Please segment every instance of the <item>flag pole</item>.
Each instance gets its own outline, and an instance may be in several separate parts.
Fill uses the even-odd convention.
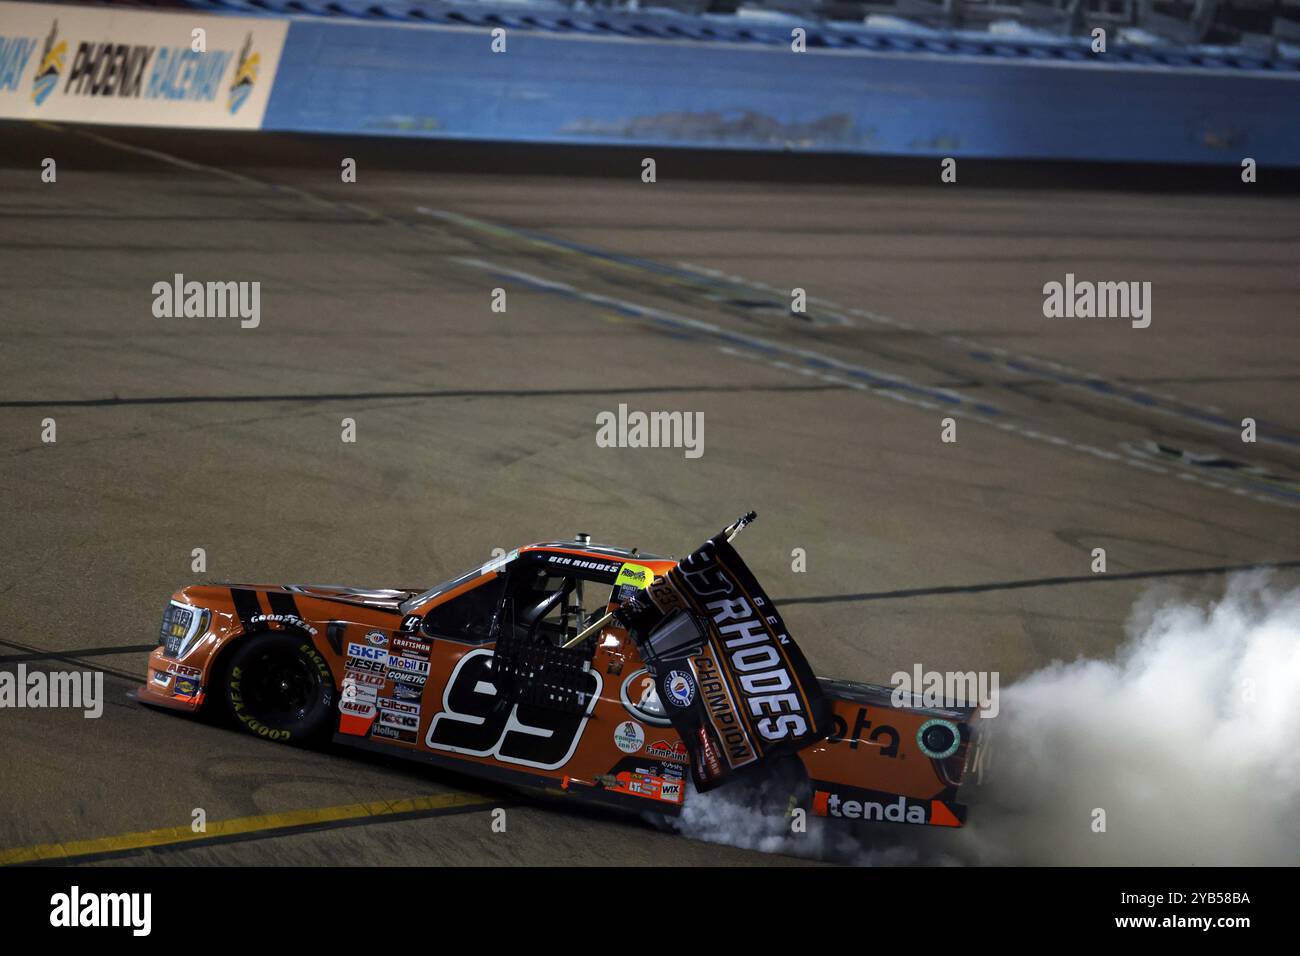
[[[599,619],[590,624],[578,634],[563,645],[563,649],[570,649],[579,645],[594,633],[598,632],[610,623],[616,616],[616,611],[609,611]],[[743,529],[757,517],[756,512],[751,510],[726,527],[723,532],[728,543],[732,541]]]

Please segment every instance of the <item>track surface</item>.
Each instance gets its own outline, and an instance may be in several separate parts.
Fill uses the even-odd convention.
[[[4,125],[0,175],[0,514],[0,667],[104,667],[108,707],[98,721],[65,711],[0,710],[0,850],[188,825],[197,806],[214,822],[268,814],[288,825],[313,808],[432,797],[437,810],[356,821],[320,832],[261,830],[198,847],[91,858],[192,863],[738,863],[784,859],[665,835],[633,823],[545,806],[424,768],[330,752],[293,751],[137,705],[129,696],[151,643],[167,594],[194,579],[430,586],[506,547],[590,530],[597,540],[680,554],[751,506],[762,516],[740,544],[821,675],[880,681],[911,666],[999,670],[1004,684],[1054,658],[1113,653],[1134,600],[1153,586],[1212,597],[1230,565],[1297,561],[1300,406],[1297,246],[1300,206],[1294,198],[1034,188],[767,182],[692,181],[689,156],[674,155],[646,185],[633,158],[620,176],[539,175],[522,162],[476,175],[456,148],[428,144]],[[1043,319],[1041,286],[1065,276],[1153,282],[1154,323]],[[242,330],[234,320],[154,318],[152,286],[178,272],[191,279],[261,281],[261,327]],[[619,406],[704,412],[704,451],[597,448],[596,414]],[[1234,463],[1212,467],[1149,452],[1149,441]],[[1258,418],[1262,441],[1243,445],[1235,421]],[[812,297],[807,318],[788,313],[791,287]],[[507,835],[490,831],[490,807],[509,805]],[[339,183],[342,157],[358,160],[359,182]],[[1107,549],[1109,576],[1090,573],[1095,547]],[[940,442],[941,418],[957,418],[957,443]],[[44,156],[59,162],[56,185],[39,181]],[[191,549],[206,549],[207,574],[191,573]],[[489,310],[494,287],[507,289],[507,313]],[[341,419],[356,419],[357,443],[340,441]],[[41,443],[42,419],[57,420],[57,443]],[[807,572],[791,571],[792,549],[806,549]],[[451,808],[447,794],[483,794]]]

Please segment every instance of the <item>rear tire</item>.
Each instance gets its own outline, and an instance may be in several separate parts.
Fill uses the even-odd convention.
[[[223,690],[228,711],[241,728],[261,738],[281,743],[304,744],[323,735],[332,720],[336,688],[327,663],[306,636],[290,632],[272,632],[247,637],[233,650]]]

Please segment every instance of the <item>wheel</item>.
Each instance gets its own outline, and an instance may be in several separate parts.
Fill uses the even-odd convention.
[[[287,632],[276,632],[251,636],[243,640],[230,659],[224,693],[229,713],[242,728],[262,738],[278,742],[300,744],[322,735],[332,719],[335,694],[334,682],[327,663],[305,636]]]

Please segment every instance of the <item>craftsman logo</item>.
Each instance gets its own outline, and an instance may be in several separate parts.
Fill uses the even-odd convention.
[[[671,671],[665,680],[665,686],[670,702],[676,706],[682,708],[689,706],[695,699],[695,685],[693,679],[688,673],[681,671]]]
[[[152,895],[147,892],[118,893],[92,892],[82,893],[77,885],[73,885],[67,893],[56,893],[50,899],[52,909],[49,918],[50,926],[58,928],[98,927],[117,927],[130,928],[135,937],[149,936],[151,929],[151,913]]]
[[[392,638],[391,646],[393,651],[423,659],[428,659],[431,647],[430,642],[416,639],[401,635],[397,635]]]

